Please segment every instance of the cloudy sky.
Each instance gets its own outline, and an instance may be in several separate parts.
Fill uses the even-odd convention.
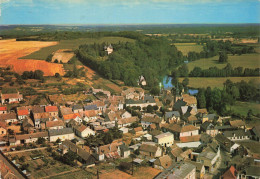
[[[161,23],[260,23],[260,0],[0,0],[0,24],[128,24]]]

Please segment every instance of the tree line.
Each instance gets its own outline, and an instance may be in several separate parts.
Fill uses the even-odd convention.
[[[188,76],[193,77],[239,77],[254,76],[258,76],[260,75],[259,71],[260,69],[258,68],[253,69],[247,68],[243,69],[243,67],[239,67],[233,68],[231,64],[228,63],[224,68],[220,69],[216,67],[211,67],[207,69],[202,69],[199,67],[195,67],[188,75]],[[182,76],[187,76],[187,75],[186,71],[184,74],[183,69],[182,67],[180,70],[181,77]]]
[[[248,101],[252,100],[255,101],[259,101],[260,97],[259,92],[256,87],[252,82],[248,82],[242,81],[237,83],[233,83],[232,81],[228,79],[224,84],[224,88],[225,89],[221,90],[217,88],[211,89],[211,87],[204,88],[200,88],[196,97],[197,99],[198,104],[198,108],[206,108],[211,112],[215,111],[220,114],[223,115],[228,114],[226,113],[231,112],[226,109],[227,105],[231,106],[234,105],[237,100],[244,101]]]

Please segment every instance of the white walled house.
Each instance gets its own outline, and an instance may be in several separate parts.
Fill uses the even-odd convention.
[[[174,135],[172,133],[168,132],[164,133],[158,135],[154,137],[156,139],[154,139],[156,143],[164,147],[169,147],[173,145],[174,141]]]
[[[82,126],[77,126],[74,128],[75,132],[76,135],[83,138],[87,137],[91,135],[95,135],[95,131],[94,131],[88,127],[84,125],[80,125]]]
[[[242,129],[238,129],[238,130],[229,131],[225,131],[224,134],[224,136],[231,140],[231,141],[244,140],[249,140],[251,138],[251,134],[250,131]]]
[[[65,128],[61,129],[57,129],[49,130],[49,136],[50,142],[54,142],[58,139],[62,140],[60,141],[70,140],[74,139],[75,136],[73,131],[72,128]]]

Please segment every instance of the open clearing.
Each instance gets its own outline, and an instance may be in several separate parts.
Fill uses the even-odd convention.
[[[260,113],[260,104],[255,103],[251,102],[244,102],[238,101],[234,104],[236,105],[231,106],[231,109],[236,113],[238,113],[242,115],[247,116],[248,110],[250,109],[252,110],[254,114]],[[229,110],[229,105],[228,108]]]
[[[74,56],[74,52],[70,49],[60,49],[54,53],[52,58],[52,62],[53,62],[57,59],[59,63],[62,62],[62,63],[66,63]]]
[[[187,55],[188,53],[192,51],[200,53],[198,52],[201,52],[203,50],[203,46],[201,45],[199,45],[195,43],[174,43],[174,44],[177,48],[177,49],[183,53],[183,55]]]
[[[70,49],[74,50],[78,48],[80,45],[85,44],[104,43],[102,42],[109,43],[118,43],[119,41],[122,42],[134,42],[134,40],[132,39],[120,37],[103,37],[101,38],[84,38],[69,40],[62,40],[56,45],[43,48],[40,50],[29,55],[22,57],[24,59],[28,59],[26,58],[32,59],[45,60],[48,56],[49,55],[56,51],[60,49]]]
[[[189,77],[189,85],[187,86],[194,88],[206,88],[209,86],[212,88],[217,87],[222,89],[223,87],[223,83],[228,79],[229,79],[233,82],[239,82],[243,80],[247,82],[249,82],[251,79],[254,83],[259,84],[260,84],[260,78],[258,77]],[[182,82],[184,78],[180,78],[179,81]]]
[[[24,72],[25,71],[30,71],[41,70],[43,71],[45,76],[51,76],[55,74],[55,73],[59,73],[62,75],[64,74],[63,65],[61,64],[57,64],[49,63],[45,61],[42,61],[30,59],[18,59],[21,57],[32,53],[33,52],[40,50],[41,48],[57,44],[57,42],[50,42],[28,41],[17,41],[14,39],[10,39],[12,40],[0,40],[0,66],[5,67],[9,66],[14,69],[12,70],[20,74]]]
[[[228,55],[228,63],[230,63],[234,69],[234,67],[252,68],[254,69],[259,67],[260,65],[260,55],[256,53],[252,54],[245,54],[240,56],[236,55],[235,56],[231,55]],[[218,60],[219,56],[214,56],[216,57],[209,58],[205,58],[188,63],[189,72],[190,71],[192,71],[194,67],[199,67],[203,69],[208,69],[209,67],[213,67],[215,66],[219,68],[223,68],[228,64],[224,63],[219,63]]]

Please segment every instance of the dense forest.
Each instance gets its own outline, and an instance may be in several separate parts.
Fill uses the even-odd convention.
[[[163,38],[159,38],[147,37],[143,36],[143,38],[139,38],[133,43],[122,43],[112,44],[114,50],[112,54],[106,55],[104,48],[105,44],[81,45],[76,52],[78,59],[84,64],[89,66],[97,71],[102,75],[108,79],[121,80],[127,85],[136,86],[139,76],[143,75],[147,82],[148,88],[158,84],[160,77],[162,77],[175,68],[183,63],[185,59],[181,52],[177,50],[175,46],[171,45],[167,39]]]

